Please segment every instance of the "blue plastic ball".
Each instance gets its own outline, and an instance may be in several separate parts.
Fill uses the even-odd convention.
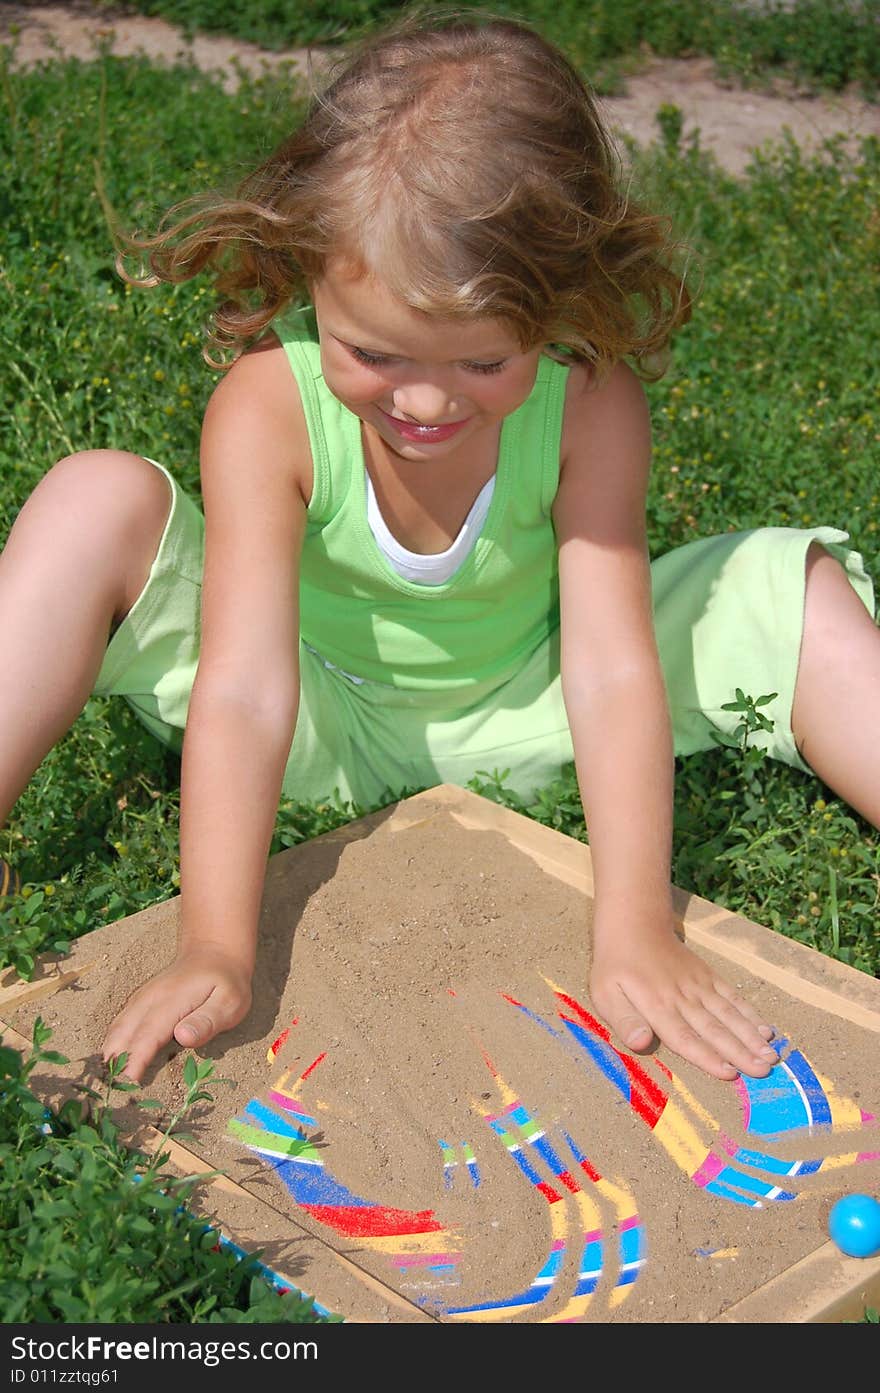
[[[849,1194],[837,1201],[829,1213],[828,1230],[831,1238],[840,1250],[848,1256],[866,1258],[880,1255],[880,1201],[866,1194]]]

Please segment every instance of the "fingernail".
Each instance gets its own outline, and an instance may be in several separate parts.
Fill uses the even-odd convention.
[[[776,1063],[778,1056],[775,1050],[768,1046],[760,1051],[760,1059]]]

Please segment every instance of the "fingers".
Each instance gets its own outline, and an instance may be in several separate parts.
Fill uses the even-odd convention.
[[[679,988],[673,989],[665,999],[649,987],[630,982],[624,987],[618,982],[595,1003],[615,1034],[629,1048],[637,1052],[647,1051],[657,1039],[684,1059],[720,1080],[731,1080],[741,1073],[754,1077],[765,1077],[778,1061],[777,1052],[767,1043],[774,1031],[762,1023],[758,1014],[724,984],[710,980],[691,996]]]
[[[106,1061],[126,1052],[128,1056],[123,1076],[140,1083],[145,1071],[160,1050],[176,1038],[176,1028],[194,1015],[193,1009],[203,1005],[188,992],[182,1001],[179,991],[163,993],[158,1000],[154,982],[141,993],[136,994],[112,1024],[104,1043],[103,1056]],[[193,1040],[182,1039],[178,1042],[185,1045],[206,1043],[216,1032],[210,1013],[206,1013],[198,1022]]]
[[[776,1053],[730,1003],[725,1002],[725,1019],[720,1018],[713,1009],[685,1001],[679,1008],[677,1018],[664,1025],[664,1038],[671,1048],[712,1075],[721,1079],[733,1079],[740,1073],[756,1077],[765,1077],[777,1061]]]
[[[138,1009],[125,1012],[112,1024],[104,1043],[103,1058],[105,1062],[125,1054],[127,1058],[123,1073],[123,1077],[135,1082],[140,1082],[146,1069],[160,1049],[169,1043],[172,1037],[174,1021],[152,1013],[145,1017]]]
[[[123,1054],[128,1055],[123,1076],[136,1082],[140,1082],[146,1069],[158,1052],[172,1040],[175,1027],[182,1013],[170,1000],[158,1005],[152,992],[136,995],[112,1024],[104,1042],[103,1055],[105,1061]]]
[[[178,1043],[187,1047],[196,1047],[206,1043],[219,1033],[239,1023],[249,1008],[250,1000],[243,1000],[240,994],[232,994],[221,988],[215,988],[199,1009],[190,1012],[179,1020],[173,1033]]]
[[[772,1026],[764,1022],[758,1012],[721,979],[713,981],[714,991],[735,1009],[737,1016],[744,1019],[761,1040],[756,1040],[751,1033],[740,1037],[753,1043],[758,1051],[775,1037],[776,1032]],[[719,1009],[719,1014],[723,1016],[723,1010]]]
[[[173,1033],[177,1042],[184,1046],[193,1047],[206,1043],[218,1032],[219,1028],[206,1010],[201,1010],[184,1017],[176,1026]]]
[[[128,1053],[124,1076],[139,1083],[145,1071],[160,1050],[173,1041],[184,1047],[193,1048],[206,1044],[216,1035],[238,1023],[246,1014],[250,1006],[250,992],[242,982],[232,986],[222,980],[218,986],[215,973],[187,974],[183,977],[172,974],[154,979],[133,997],[110,1027],[103,1046],[104,1061]]]

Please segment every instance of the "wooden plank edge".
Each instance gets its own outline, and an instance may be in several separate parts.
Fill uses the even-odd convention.
[[[865,1308],[880,1308],[880,1258],[862,1259],[846,1257],[829,1241],[716,1317],[712,1323],[832,1323],[861,1322]]]
[[[95,967],[96,963],[89,961],[77,967],[66,970],[53,963],[45,974],[29,981],[20,979],[7,986],[0,988],[0,1011],[10,1007],[14,1008],[50,997],[76,981]]]
[[[304,1291],[303,1278],[284,1271],[274,1261],[265,1263],[285,1284],[314,1298],[322,1308],[343,1315],[347,1323],[385,1323],[393,1309],[398,1321],[438,1323],[436,1319],[331,1246],[325,1239],[305,1229],[291,1217],[271,1206],[227,1175],[206,1175],[205,1186],[210,1191],[214,1216],[196,1215],[220,1230],[226,1238],[248,1251],[263,1246],[259,1239],[251,1238],[239,1221],[230,1224],[223,1216],[230,1209],[223,1196],[245,1204],[256,1218],[261,1218],[276,1231],[281,1227],[281,1238],[298,1245],[322,1271],[316,1272],[316,1281],[309,1272],[308,1291]],[[182,1176],[204,1175],[214,1169],[208,1161],[174,1140],[165,1140],[161,1131],[146,1122],[133,1135],[121,1137],[124,1143],[151,1153],[167,1152],[171,1163]],[[52,1065],[55,1090],[42,1101],[55,1105],[77,1096],[75,1072],[68,1066]],[[0,1042],[27,1054],[32,1042],[0,1019]],[[349,1316],[342,1307],[357,1298],[361,1310]],[[36,1092],[41,1072],[38,1067],[30,1076],[30,1085]],[[343,1290],[333,1293],[333,1277],[343,1282]]]

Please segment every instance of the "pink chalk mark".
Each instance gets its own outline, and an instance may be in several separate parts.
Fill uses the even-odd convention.
[[[724,1162],[713,1153],[709,1153],[705,1160],[693,1175],[692,1179],[697,1185],[704,1186],[717,1177],[720,1172],[724,1167]]]
[[[284,1110],[295,1114],[310,1123],[314,1123],[316,1119],[296,1101],[288,1095],[276,1090],[269,1090],[268,1099]]]
[[[745,1084],[741,1075],[738,1075],[734,1082],[736,1091],[739,1097],[742,1108],[744,1130],[749,1131],[751,1118],[751,1101]]]

